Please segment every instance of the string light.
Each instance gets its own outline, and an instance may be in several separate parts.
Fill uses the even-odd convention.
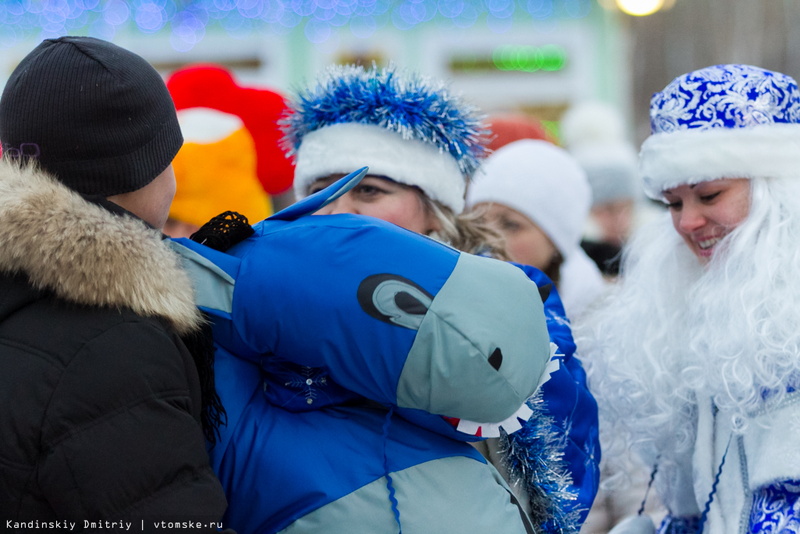
[[[172,45],[179,50],[190,50],[214,28],[234,35],[257,31],[283,34],[295,28],[302,28],[309,40],[320,43],[337,28],[348,28],[356,37],[365,38],[388,24],[402,30],[409,30],[423,24],[434,22],[465,28],[484,21],[493,22],[493,30],[509,28],[512,23],[553,18],[582,18],[590,13],[594,0],[132,0],[3,0],[0,4],[0,47],[9,47],[24,39],[56,37],[67,34],[85,34],[110,39],[123,30],[151,34],[169,32]]]

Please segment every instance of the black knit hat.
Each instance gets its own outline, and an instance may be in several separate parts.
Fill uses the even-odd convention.
[[[54,175],[70,188],[84,194],[105,197],[137,190],[148,184],[169,166],[183,142],[173,102],[160,75],[149,63],[139,56],[114,44],[94,38],[69,36],[44,41],[25,57],[11,75],[0,100],[0,138],[3,148],[3,157],[31,157],[36,159],[44,170]]]

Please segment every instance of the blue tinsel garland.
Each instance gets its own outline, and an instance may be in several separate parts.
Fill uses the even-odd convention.
[[[541,391],[527,401],[534,413],[521,429],[510,435],[503,433],[500,440],[500,451],[513,484],[522,484],[529,497],[531,519],[543,534],[577,534],[580,529],[580,510],[574,509],[572,504],[576,497],[570,490],[572,480],[564,460],[565,437],[553,432],[552,417],[548,415]]]

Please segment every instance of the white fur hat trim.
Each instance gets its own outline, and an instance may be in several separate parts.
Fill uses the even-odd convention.
[[[792,177],[800,178],[800,124],[773,124],[745,128],[729,128],[695,129],[653,134],[643,143],[640,153],[640,168],[646,194],[653,199],[662,200],[662,191],[684,184],[694,184],[724,178]]]
[[[430,144],[416,139],[404,139],[401,134],[378,125],[355,123],[340,123],[321,128],[305,135],[296,155],[294,187],[296,198],[301,199],[307,196],[309,187],[315,180],[337,173],[347,173],[364,166],[369,166],[368,174],[384,176],[406,185],[419,187],[428,197],[449,207],[457,214],[463,211],[466,182],[455,158]]]

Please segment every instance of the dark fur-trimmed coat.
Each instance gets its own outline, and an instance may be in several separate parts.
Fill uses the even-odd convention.
[[[200,420],[200,387],[194,361],[179,337],[196,329],[202,320],[194,306],[191,286],[176,257],[162,242],[160,233],[132,216],[120,216],[84,199],[41,172],[0,161],[0,453],[0,519],[16,521],[75,521],[79,531],[87,520],[132,521],[134,530],[152,529],[155,521],[219,521],[227,504],[220,486],[209,466]]]

